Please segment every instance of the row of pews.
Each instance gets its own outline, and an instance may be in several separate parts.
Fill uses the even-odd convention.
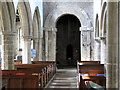
[[[16,68],[13,70],[2,70],[2,81],[7,81],[7,83],[5,87],[6,88],[44,88],[49,81],[54,75],[56,72],[56,62],[54,61],[32,61],[32,64],[22,64],[22,62],[20,61],[18,61],[14,63],[15,65],[14,67]]]
[[[104,73],[104,66],[102,63],[101,65],[99,61],[79,61],[77,64],[78,76],[79,88],[82,89],[80,88],[85,89],[85,88],[92,89],[100,88],[105,89],[106,87],[106,79]]]

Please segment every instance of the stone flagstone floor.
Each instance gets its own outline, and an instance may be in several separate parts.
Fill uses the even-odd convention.
[[[65,88],[76,88],[77,90],[78,86],[77,87],[78,83],[77,80],[78,82],[77,77],[77,69],[75,68],[66,68],[64,69],[58,69],[56,74],[52,81],[50,82],[47,88],[62,88],[60,89]]]

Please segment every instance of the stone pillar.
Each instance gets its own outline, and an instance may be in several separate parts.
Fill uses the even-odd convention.
[[[57,31],[56,27],[53,32],[53,47],[54,45],[53,51],[54,55],[53,53],[53,61],[56,61],[56,44],[57,40],[56,42],[57,36],[56,35]]]
[[[119,56],[119,89],[120,87],[120,54]],[[120,52],[120,31],[119,33],[119,54]],[[119,16],[120,14],[120,1],[119,3]],[[119,31],[120,29],[120,17],[119,19]]]
[[[101,39],[101,64],[105,64],[106,62],[106,37],[100,37]]]
[[[50,61],[56,61],[56,33],[57,29],[56,28],[52,28],[49,32],[49,44],[48,42],[49,52],[48,50],[49,54],[48,56],[49,60]]]
[[[37,50],[36,51],[36,57],[32,60],[35,61],[39,61],[39,40],[40,39],[36,38],[34,39],[33,40],[33,49]]]
[[[45,61],[48,61],[48,31],[49,30],[45,29]]]
[[[15,39],[14,43],[15,41],[14,49],[15,47],[14,52],[14,56],[15,58],[17,54],[18,56],[18,48],[19,50],[18,45],[18,33],[16,33],[15,37],[14,41]],[[16,30],[17,32],[17,29]]]
[[[99,38],[95,38],[94,49],[94,61],[100,61],[100,53],[101,55],[100,50],[101,52],[100,45],[100,38],[98,37]]]
[[[82,27],[80,28],[81,34],[81,61],[90,61],[91,55],[91,49],[90,51],[91,43],[91,37],[90,34],[91,36],[91,31],[93,31],[93,28],[91,27],[92,28]]]
[[[43,40],[42,36],[39,40],[39,61],[42,61],[42,49],[43,51],[42,46],[42,38]]]
[[[2,65],[1,63],[2,67],[2,70],[10,70],[14,69],[14,43],[15,35],[13,34],[6,34],[2,35],[2,51],[1,49],[2,53]]]
[[[22,55],[23,53],[22,58],[22,63],[25,64],[30,64],[31,62],[31,36],[24,36],[23,38],[24,46],[23,44],[23,48],[22,52],[23,50]]]
[[[107,28],[107,36],[106,41],[107,47],[107,51],[106,66],[107,64],[106,70],[107,68],[106,73],[106,88],[119,88],[119,81],[118,74],[119,76],[118,72],[119,73],[118,67],[119,63],[118,65],[119,57],[118,59],[119,55],[118,49],[119,51],[118,44],[118,33],[119,35],[118,31],[119,33],[118,28],[118,2],[108,2],[107,7],[107,23],[108,27]]]

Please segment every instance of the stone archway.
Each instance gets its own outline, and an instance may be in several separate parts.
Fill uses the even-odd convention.
[[[108,3],[104,2],[103,3],[101,11],[100,22],[100,36],[103,36],[104,32],[104,26],[105,18],[104,20],[107,8],[107,4]]]
[[[99,23],[99,18],[98,14],[96,14],[95,23],[95,29],[94,34],[95,32],[94,37],[95,37],[94,50],[94,61],[100,61],[100,34],[99,25],[100,21]]]
[[[41,29],[41,21],[40,17],[39,8],[37,7],[36,6],[33,18],[33,34],[32,32],[33,36],[33,48],[36,49],[36,58],[34,58],[34,61],[37,61],[42,60],[42,42]]]
[[[56,27],[56,23],[57,21],[62,15],[67,14],[71,14],[76,16],[79,20],[80,22],[81,20],[81,26],[83,27],[87,27],[88,28],[92,27],[92,24],[90,19],[85,11],[80,8],[76,6],[70,7],[65,8],[64,6],[58,6],[57,8],[51,11],[51,14],[50,12],[46,19],[44,25],[45,28],[55,28]]]
[[[18,10],[20,18],[20,24],[22,31],[23,44],[22,51],[22,63],[24,64],[31,63],[31,45],[32,31],[32,21],[31,10],[29,2],[22,2],[20,1],[17,6],[18,8]]]
[[[56,26],[57,30],[57,34],[56,41],[57,45],[56,46],[57,49],[55,50],[57,51],[56,56],[56,62],[60,64],[59,65],[58,67],[74,66],[76,66],[77,62],[77,60],[80,60],[81,58],[81,53],[80,53],[81,51],[80,42],[81,44],[80,40],[81,42],[80,37],[80,33],[79,29],[81,26],[81,24],[77,17],[73,15],[65,14],[67,15],[62,15],[57,22]]]
[[[102,8],[101,13],[102,11],[101,15],[100,26],[100,32],[101,46],[101,64],[106,64],[106,16],[107,10],[106,12],[107,8],[106,2],[103,2]]]
[[[56,58],[56,31],[57,31],[56,27],[56,23],[57,21],[62,15],[69,14],[75,15],[79,20],[81,23],[81,29],[80,27],[81,35],[81,59],[83,60],[87,60],[89,61],[91,57],[90,54],[91,53],[90,50],[91,45],[90,42],[90,37],[91,31],[93,31],[92,25],[91,21],[86,12],[77,6],[72,6],[74,7],[68,6],[67,8],[64,6],[58,6],[57,8],[51,11],[47,17],[44,24],[45,38],[45,59],[48,60],[54,59],[55,62]],[[50,32],[54,33],[54,37],[55,39],[54,41],[52,36],[52,38],[48,37],[50,34],[48,33],[52,33]],[[49,58],[49,55],[51,52],[52,50],[52,53],[53,53],[55,54],[51,55],[50,56],[54,58]],[[48,41],[49,42],[52,41],[50,42],[55,44],[50,46],[49,45]],[[83,43],[83,42],[86,38],[87,40],[86,39],[87,43]],[[51,50],[47,50],[49,49],[47,48],[53,49]],[[51,47],[55,46],[54,47],[54,48]]]
[[[0,28],[2,28],[1,32],[2,36],[1,34],[2,38],[2,51],[1,49],[2,62],[1,64],[2,70],[9,70],[14,69],[14,47],[15,45],[14,42],[16,29],[15,31],[15,15],[14,6],[13,2],[2,2],[2,6],[1,10],[2,9],[1,13],[1,17],[2,21],[1,19],[2,23],[1,21],[2,27]]]

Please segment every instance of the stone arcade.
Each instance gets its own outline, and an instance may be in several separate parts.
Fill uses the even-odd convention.
[[[13,71],[18,68],[33,68],[29,70],[39,70],[36,68],[42,68],[39,73],[42,72],[43,77],[47,77],[41,81],[42,88],[77,88],[85,85],[77,83],[82,83],[82,81],[79,81],[80,77],[82,77],[82,70],[87,68],[86,62],[88,65],[89,69],[93,69],[91,65],[97,65],[93,72],[94,72],[96,69],[97,74],[104,74],[104,78],[105,82],[105,88],[120,88],[120,66],[119,68],[120,60],[120,30],[119,32],[120,26],[120,21],[119,17],[120,11],[120,4],[119,0],[86,0],[86,2],[83,0],[47,0],[49,1],[43,0],[33,0],[35,1],[29,0],[0,0],[0,29],[1,33],[0,38],[0,60],[1,64],[0,66],[3,73],[2,76],[4,77],[5,70],[9,70]],[[33,56],[31,52],[32,48],[35,52],[34,58],[31,57]],[[103,73],[97,73],[102,66]],[[80,63],[84,63],[85,67],[84,69]],[[78,66],[79,68],[77,73],[81,73],[76,77]],[[47,83],[52,77],[52,82]],[[84,81],[86,87],[88,86]],[[60,82],[64,82],[61,85]],[[56,69],[54,68],[56,64]],[[24,72],[23,70],[19,72]],[[47,75],[45,76],[44,72]],[[36,65],[39,64],[40,66]],[[65,81],[68,80],[68,82]]]

